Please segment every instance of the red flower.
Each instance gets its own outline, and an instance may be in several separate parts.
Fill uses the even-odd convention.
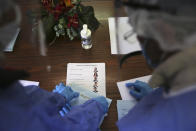
[[[78,17],[77,13],[76,15],[75,13],[74,16],[68,16],[68,22],[67,26],[68,28],[72,27],[77,28],[79,24]]]
[[[60,15],[61,15],[65,14],[65,16],[67,12],[74,7],[74,5],[73,3],[72,5],[70,0],[59,0],[58,3],[57,2],[54,6],[53,0],[41,0],[42,5],[47,11],[49,13],[53,14],[56,20],[58,20]],[[71,18],[70,22],[71,21],[73,20],[71,19],[74,19],[73,22],[71,22],[69,23],[75,27],[77,26],[77,23],[75,23],[75,18]],[[65,4],[67,3],[68,5]]]
[[[50,0],[41,0],[41,2],[44,8],[50,12],[52,8],[52,1]]]
[[[61,15],[62,14],[64,10],[64,6],[60,4],[57,4],[53,11],[53,13],[56,19],[58,19],[59,15]]]

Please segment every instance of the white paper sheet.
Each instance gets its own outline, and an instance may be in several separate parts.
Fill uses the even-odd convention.
[[[136,37],[136,34],[132,35],[128,40],[128,41],[124,39],[124,35],[132,30],[132,28],[128,23],[128,17],[118,17],[118,23],[119,21],[118,25],[119,29],[118,30],[119,42],[118,46],[119,44],[119,49],[117,49],[116,32],[115,18],[114,17],[110,17],[109,19],[108,17],[109,28],[110,36],[111,50],[111,54],[126,54],[132,52],[141,50],[141,48],[138,41]]]
[[[39,82],[33,81],[23,80],[19,80],[20,83],[24,86],[28,86],[32,85],[39,86]]]
[[[72,86],[71,88],[75,91],[80,93],[79,97],[77,99],[73,99],[70,103],[72,107],[73,106],[80,105],[93,98],[95,98],[99,96],[100,96],[100,95],[94,92],[90,91],[89,90],[76,85],[72,85]],[[108,103],[108,108],[110,107],[112,100],[113,99],[106,98],[106,99]],[[101,125],[106,115],[107,117],[107,114],[105,114],[100,121],[100,125]]]
[[[80,94],[79,98],[73,100],[69,103],[73,106],[76,105],[80,105],[93,98],[95,98],[99,96],[100,96],[100,95],[94,92],[90,91],[87,89],[74,85],[73,84],[71,88],[75,91],[80,93]],[[111,99],[107,98],[106,99],[109,105],[108,105],[109,107],[112,101]]]
[[[123,117],[128,114],[128,113],[137,103],[137,101],[135,100],[117,100],[117,105],[118,119],[119,120]]]
[[[94,92],[98,94],[106,97],[106,93],[105,76],[105,63],[68,63],[67,66],[67,76],[66,85],[72,87],[72,85],[84,88],[90,91]]]
[[[20,28],[18,28],[16,33],[12,40],[10,42],[4,50],[6,52],[12,52],[15,44],[15,42],[17,38],[20,31]]]
[[[125,85],[125,84],[131,82],[136,82],[134,81],[139,80],[144,82],[148,82],[151,77],[151,75],[146,76],[140,77],[133,79],[124,81],[118,82],[117,83],[118,88],[121,96],[122,100],[136,100],[129,94],[129,90]]]

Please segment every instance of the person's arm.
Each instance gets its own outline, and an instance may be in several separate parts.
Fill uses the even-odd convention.
[[[6,110],[1,110],[0,114],[4,114],[3,118],[4,122],[0,124],[2,125],[2,129],[9,129],[8,127],[12,128],[15,125],[17,129],[26,130],[34,130],[35,127],[38,130],[46,130],[51,131],[49,130],[66,131],[95,131],[99,130],[99,125],[102,118],[107,111],[108,105],[106,100],[104,97],[100,97],[92,99],[79,106],[72,106],[71,110],[62,117],[59,113],[63,106],[67,104],[66,98],[57,93],[49,92],[40,88],[34,87],[35,86],[24,87],[19,83],[17,82],[9,88],[2,93],[1,98],[2,96],[1,103],[11,103],[10,106],[4,106]],[[19,119],[20,117],[20,121],[16,121]]]
[[[63,117],[62,119],[65,121],[66,125],[66,130],[73,131],[95,131],[99,130],[99,125],[101,120],[105,113],[104,109],[102,104],[101,104],[95,100],[91,99],[93,100],[90,100],[81,105],[77,106],[73,106],[70,112]]]
[[[105,98],[103,97],[99,97],[89,100],[83,104],[81,105],[76,106],[72,106],[69,112],[64,114],[64,116],[63,116],[58,112],[63,109],[62,108],[63,106],[67,104],[65,97],[57,93],[52,93],[38,88],[30,95],[33,95],[37,102],[37,98],[40,100],[38,107],[39,106],[36,111],[38,114],[36,115],[41,118],[40,120],[44,123],[39,123],[46,128],[51,130],[55,130],[62,131],[60,130],[67,131],[98,131],[99,129],[100,123],[101,121],[108,109],[108,104]]]
[[[62,83],[61,83],[55,87],[57,88],[52,91],[58,93],[61,95],[66,99],[67,103],[63,110],[60,111],[60,114],[65,122],[66,122],[66,130],[70,130],[91,131],[95,131],[99,130],[99,126],[101,121],[104,116],[104,115],[108,110],[108,103],[105,97],[102,96],[94,98],[88,101],[81,105],[73,106],[72,107],[68,106],[67,105],[71,100],[78,97],[79,95],[79,93],[75,92],[71,89],[71,87],[66,86]]]

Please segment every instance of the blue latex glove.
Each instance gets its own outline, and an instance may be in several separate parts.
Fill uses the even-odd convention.
[[[65,106],[62,107],[62,110],[59,111],[59,113],[62,117],[66,115],[64,114],[68,114],[69,113],[71,109],[71,105],[67,103],[66,102]]]
[[[108,111],[108,103],[105,97],[104,96],[100,96],[92,99],[98,102],[102,105],[104,112],[105,113],[109,112]]]
[[[137,80],[136,82],[132,83],[126,83],[126,88],[127,86],[130,90],[129,93],[138,100],[142,99],[142,98],[152,92],[153,90],[147,83]]]
[[[55,86],[57,87],[52,91],[55,92],[56,92],[60,94],[65,97],[66,101],[69,102],[73,99],[79,96],[79,93],[78,92],[74,92],[71,88],[72,87],[66,86],[61,82],[62,83],[58,83],[60,84]]]

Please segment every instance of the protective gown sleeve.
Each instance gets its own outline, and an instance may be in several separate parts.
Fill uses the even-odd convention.
[[[195,131],[196,129],[195,120],[196,122],[196,112],[195,114],[196,106],[195,102],[196,96],[196,90],[183,93],[175,96],[169,97],[165,97],[163,94],[163,89],[159,88],[147,96],[144,97],[133,109],[129,111],[129,113],[117,122],[117,125],[119,129],[119,131]]]
[[[63,118],[67,125],[70,125],[65,128],[68,130],[72,130],[89,131],[98,131],[99,129],[99,125],[102,118],[104,114],[103,108],[101,107],[102,105],[96,101],[94,100],[90,100],[85,103],[79,106],[77,106],[73,107],[71,111]]]
[[[0,92],[0,130],[5,130],[9,131],[16,130],[24,131],[28,130],[29,131],[34,131],[36,128],[36,131],[95,131],[99,130],[99,125],[100,121],[104,114],[104,112],[101,104],[94,100],[90,100],[83,104],[79,106],[73,106],[70,112],[64,116],[65,117],[60,116],[59,112],[66,103],[64,97],[56,93],[52,93],[39,88],[31,86],[27,88],[31,89],[27,91],[26,87],[21,86],[18,82],[12,85],[12,86],[5,90]]]

